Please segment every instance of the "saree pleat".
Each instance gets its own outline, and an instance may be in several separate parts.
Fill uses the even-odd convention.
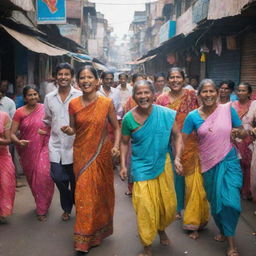
[[[24,173],[26,177],[31,190],[35,200],[36,206],[36,211],[38,215],[43,215],[47,214],[49,208],[51,203],[54,191],[54,184],[52,179],[50,176],[50,165],[48,151],[48,147],[49,135],[39,135],[37,131],[45,126],[42,121],[44,117],[44,108],[42,104],[38,104],[37,108],[33,112],[26,116],[21,120],[19,128],[20,132],[20,138],[24,140],[29,140],[29,144],[25,147],[17,147]]]
[[[145,246],[151,245],[153,241],[159,230],[162,231],[175,219],[176,207],[177,203],[175,190],[173,180],[173,170],[169,154],[167,154],[164,171],[161,175],[154,179],[143,181],[134,182],[132,199],[134,208],[137,216],[137,220],[139,235],[142,243]]]
[[[211,205],[211,212],[220,231],[226,236],[234,236],[239,217],[241,211],[240,194],[240,189],[242,185],[242,174],[238,158],[234,147],[226,156],[224,159],[212,168],[203,174],[203,176],[207,197]]]
[[[114,203],[115,197],[113,184],[114,180],[111,151],[112,145],[108,137],[104,138],[104,132],[106,129],[107,122],[106,122],[111,100],[104,97],[100,97],[94,102],[85,108],[82,104],[80,97],[75,99],[70,103],[70,107],[75,115],[76,135],[74,146],[74,173],[76,177],[75,203],[76,205],[76,220],[74,230],[74,242],[75,250],[87,252],[93,246],[99,245],[103,239],[113,233],[113,223]]]
[[[203,180],[202,176],[200,172],[200,164],[198,160],[195,164],[195,169],[194,173],[185,176],[186,208],[184,212],[183,221],[183,228],[189,230],[196,230],[201,229],[208,223],[209,219],[209,207],[208,203],[206,199],[206,193],[204,189],[200,189],[203,187]]]
[[[201,175],[201,171],[199,157],[199,152],[197,140],[195,135],[193,132],[186,141],[181,159],[182,164],[183,166],[184,176],[180,176],[175,173],[174,175],[175,187],[177,198],[177,211],[180,212],[183,208],[184,210],[183,228],[189,230],[196,230],[205,225],[206,225],[209,219],[209,206],[207,200]],[[183,96],[170,104],[168,93],[165,93],[159,96],[156,103],[177,111],[176,121],[180,130],[182,129],[184,121],[188,113],[198,107],[197,99],[194,91],[190,90],[184,90]]]

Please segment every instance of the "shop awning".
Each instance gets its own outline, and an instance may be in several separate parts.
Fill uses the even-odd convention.
[[[157,56],[156,54],[150,56],[137,60],[128,62],[125,64],[136,65],[143,64],[143,63],[151,60]]]
[[[64,55],[69,53],[68,51],[54,46],[42,41],[41,41],[37,38],[33,36],[22,33],[19,32],[9,28],[1,24],[0,25],[8,34],[9,34],[20,43],[25,47],[34,52],[41,53],[51,56],[59,56]]]

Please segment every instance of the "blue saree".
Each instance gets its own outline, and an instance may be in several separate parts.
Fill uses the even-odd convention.
[[[160,175],[164,170],[166,155],[169,151],[170,145],[170,138],[172,129],[175,119],[176,111],[157,105],[153,105],[152,111],[150,115],[139,130],[136,131],[131,134],[132,144],[131,172],[133,181],[143,181],[147,180],[154,179]]]

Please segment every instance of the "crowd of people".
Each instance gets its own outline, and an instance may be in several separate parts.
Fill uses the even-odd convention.
[[[166,76],[163,72],[155,74],[154,78],[148,78],[141,74],[133,74],[130,82],[128,74],[123,73],[119,75],[119,84],[114,87],[114,73],[107,71],[100,74],[91,66],[80,67],[74,83],[74,69],[69,63],[61,63],[56,68],[56,77],[45,83],[43,100],[35,86],[26,86],[19,81],[16,105],[8,93],[8,82],[2,80],[0,91],[0,224],[13,213],[16,179],[15,174],[14,153],[10,144],[14,144],[19,156],[20,163],[35,201],[37,219],[42,222],[46,222],[54,191],[54,182],[59,192],[63,221],[68,221],[74,205],[76,212],[74,231],[74,246],[76,255],[83,255],[113,233],[113,220],[115,199],[114,182],[114,170],[119,168],[119,174],[122,180],[128,179],[126,196],[131,196],[136,215],[139,237],[144,249],[140,256],[152,256],[152,243],[158,233],[162,246],[171,245],[165,229],[176,219],[182,219],[184,228],[191,239],[198,239],[200,231],[207,225],[211,214],[219,230],[214,239],[227,242],[226,256],[240,256],[234,238],[241,209],[240,198],[256,201],[256,150],[255,146],[256,126],[256,102],[252,97],[252,88],[250,84],[242,82],[236,86],[232,81],[222,81],[218,87],[212,79],[203,79],[199,84],[195,76],[191,81],[186,77],[183,69],[176,67],[170,69]]]

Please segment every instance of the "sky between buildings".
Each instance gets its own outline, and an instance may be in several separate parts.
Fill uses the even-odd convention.
[[[124,34],[128,34],[129,26],[133,19],[134,13],[134,11],[141,11],[145,10],[145,3],[148,2],[154,2],[154,0],[92,0],[90,1],[96,3],[96,10],[99,11],[104,14],[106,19],[108,20],[110,25],[114,28],[114,33],[112,34],[116,34],[119,38],[122,38]]]

